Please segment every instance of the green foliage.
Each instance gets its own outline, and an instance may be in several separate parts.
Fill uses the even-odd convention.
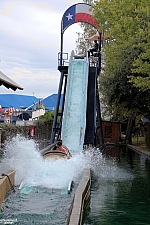
[[[125,0],[115,0],[111,1],[105,0],[95,1],[95,6],[94,15],[101,29],[101,31],[104,35],[104,45],[102,53],[105,63],[104,70],[101,74],[100,83],[100,89],[106,102],[105,103],[111,107],[116,108],[124,109],[148,116],[150,117],[150,49],[150,39],[149,28],[150,24],[149,9],[149,0],[138,0],[140,1],[132,0],[133,1]]]
[[[139,54],[138,58],[134,60],[133,65],[132,73],[134,73],[134,75],[129,76],[130,80],[134,85],[138,87],[142,90],[146,90],[150,89],[150,41],[148,42],[149,39],[141,44],[138,44],[143,50],[141,54]]]
[[[103,35],[103,44],[102,55],[104,62],[100,78],[100,89],[102,96],[101,102],[106,105],[107,114],[114,115],[122,114],[122,116],[131,112],[149,117],[150,119],[150,23],[149,4],[149,0],[131,0],[133,1],[125,0],[112,0],[114,1],[106,0],[95,1],[89,0],[83,0],[83,2],[91,4],[94,6],[94,16],[100,28]],[[96,30],[89,25],[81,23],[81,27],[83,28],[83,34],[79,34],[79,37],[77,41],[77,49],[83,49],[83,53],[89,48],[90,42],[85,41],[86,38],[96,33]]]
[[[82,23],[80,24],[82,29],[83,29],[83,33],[78,32],[77,35],[78,35],[78,39],[76,41],[76,52],[81,52],[82,54],[86,54],[87,50],[89,50],[91,46],[91,41],[87,40],[86,39],[91,36],[95,34],[96,33],[96,29],[94,28],[89,24]]]
[[[77,31],[78,39],[76,41],[76,52],[82,52],[82,54],[86,54],[87,50],[91,48],[91,44],[94,44],[91,41],[85,40],[89,37],[95,34],[97,31],[94,27],[87,23],[80,23],[80,25],[83,31],[82,33],[78,32]],[[93,5],[94,1],[92,0],[83,0],[83,2],[88,4]]]
[[[54,111],[49,111],[45,112],[45,114],[41,116],[40,116],[39,120],[41,120],[45,122],[46,121],[52,121],[54,118]]]
[[[0,123],[0,127],[2,131],[2,133],[1,140],[3,144],[6,140],[12,139],[11,138],[18,134],[21,134],[25,136],[26,137],[28,136],[29,130],[29,126],[22,126],[10,124],[4,123]]]

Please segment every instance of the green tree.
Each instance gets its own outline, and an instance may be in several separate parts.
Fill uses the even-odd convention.
[[[104,45],[102,54],[103,54],[105,65],[104,70],[101,74],[100,84],[101,90],[107,101],[107,104],[114,107],[114,106],[126,109],[128,109],[128,111],[132,111],[140,113],[144,115],[150,115],[150,87],[148,83],[149,81],[149,59],[150,61],[149,52],[149,0],[140,0],[137,2],[136,0],[132,0],[132,2],[128,0],[116,0],[110,1],[106,0],[102,0],[95,2],[95,6],[94,15],[101,28],[101,30],[107,38]]]
[[[40,116],[39,120],[46,121],[52,121],[54,118],[54,111],[49,111],[45,112],[45,114],[41,116]]]
[[[77,32],[78,38],[76,41],[76,50],[77,52],[81,52],[81,50],[83,54],[86,54],[87,50],[91,47],[91,41],[85,40],[89,37],[95,34],[97,31],[93,26],[87,23],[80,23],[80,25],[83,31],[81,34],[81,32]],[[95,0],[83,0],[83,2],[88,4],[93,5],[94,1]]]
[[[131,82],[137,87],[138,87],[142,90],[146,90],[150,89],[150,35],[149,35],[147,40],[144,41],[146,42],[140,43],[139,44],[139,45],[143,50],[141,54],[135,59],[133,63],[133,67],[132,72],[134,75],[130,75],[129,77]]]

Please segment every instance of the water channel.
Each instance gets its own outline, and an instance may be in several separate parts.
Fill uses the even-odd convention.
[[[102,159],[95,159],[95,164],[93,170],[92,177],[91,198],[89,206],[84,213],[83,225],[146,225],[150,224],[150,162],[145,156],[137,154],[133,151],[124,149],[119,149],[114,147],[110,147],[106,149]]]
[[[28,224],[45,225],[61,225],[65,224],[69,208],[79,181],[82,175],[83,170],[89,163],[91,167],[92,175],[91,198],[88,205],[83,214],[83,225],[131,225],[146,225],[150,224],[150,162],[147,158],[132,151],[123,148],[107,147],[102,155],[98,149],[92,149],[85,153],[78,153],[72,157],[72,159],[66,161],[60,160],[56,162],[48,161],[44,161],[39,154],[41,146],[33,140],[23,138],[18,136],[11,141],[6,143],[5,148],[5,153],[0,160],[0,173],[5,172],[12,168],[16,169],[15,184],[15,192],[11,191],[7,196],[2,206],[2,210],[0,214],[0,224],[11,224],[24,225]],[[74,187],[71,194],[67,194],[67,185],[70,179],[74,180]],[[23,179],[25,180],[28,188],[22,194],[18,187]]]

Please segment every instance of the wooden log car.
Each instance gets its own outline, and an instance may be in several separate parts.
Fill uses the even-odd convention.
[[[63,145],[62,146],[66,151],[67,152],[63,152],[58,150],[54,150],[54,146],[56,145],[53,144],[49,146],[44,149],[44,151],[42,151],[42,155],[44,158],[45,160],[45,158],[58,159],[63,158],[70,159],[72,156],[67,147]]]

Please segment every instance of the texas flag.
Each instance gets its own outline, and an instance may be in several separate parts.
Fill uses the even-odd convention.
[[[62,21],[62,32],[64,32],[71,24],[79,22],[85,22],[90,24],[94,26],[95,27],[97,27],[97,22],[96,24],[95,20],[92,15],[92,11],[88,11],[90,10],[92,6],[88,4],[80,3],[78,4],[72,5],[71,7],[66,10],[63,16]]]

